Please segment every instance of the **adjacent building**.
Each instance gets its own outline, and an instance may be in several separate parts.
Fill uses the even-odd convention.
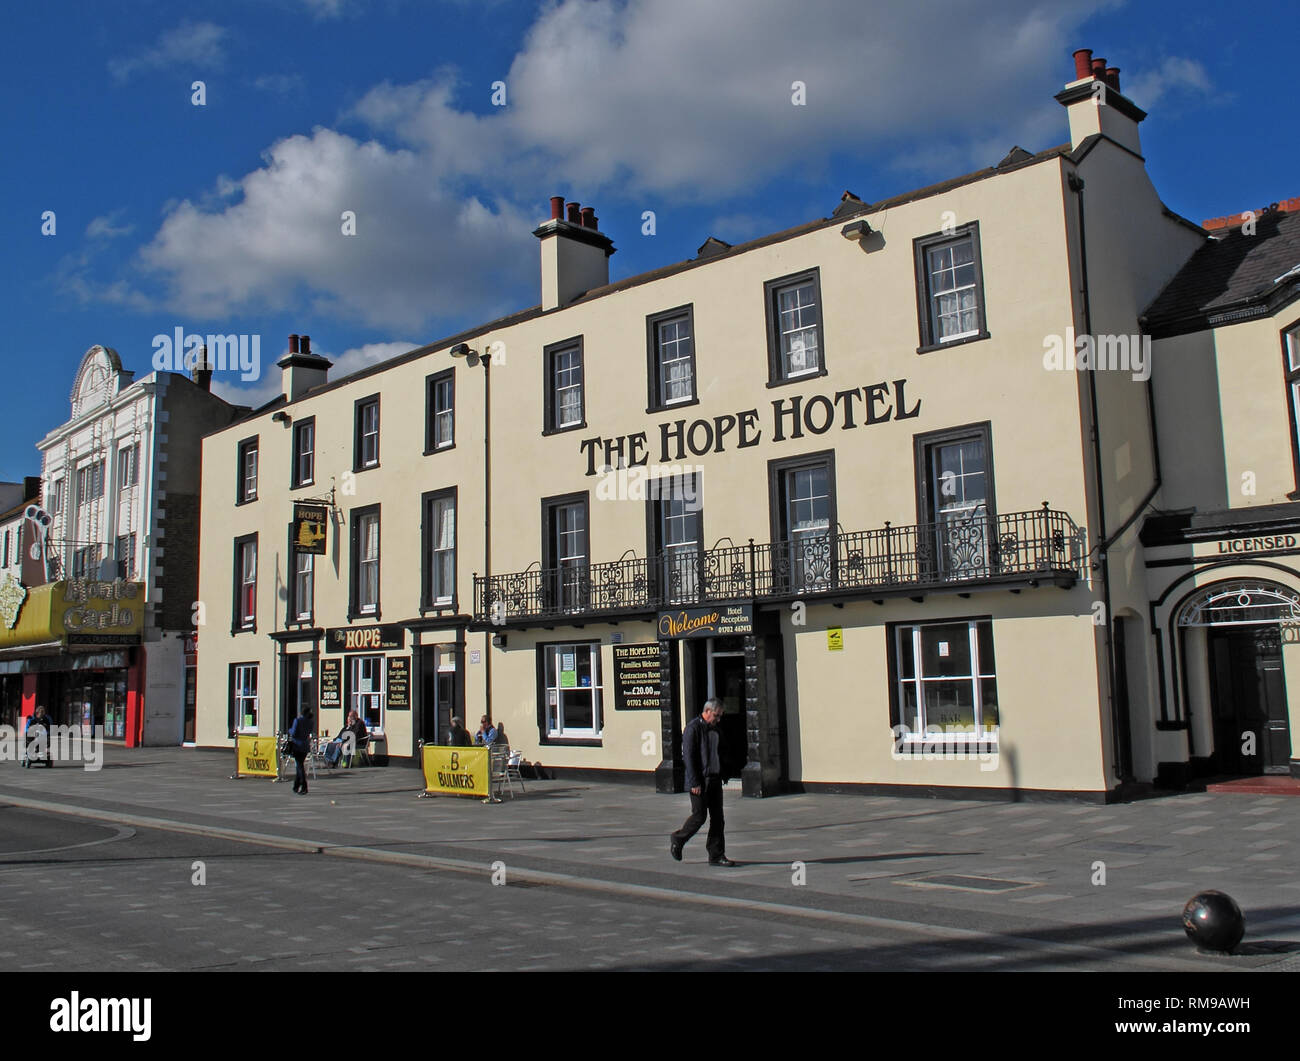
[[[10,586],[0,626],[0,671],[7,690],[21,682],[18,711],[25,717],[41,703],[57,723],[99,726],[106,737],[130,745],[192,742],[195,727],[194,612],[196,602],[200,439],[204,433],[225,425],[243,410],[210,393],[211,371],[196,369],[193,379],[178,373],[154,372],[136,381],[112,348],[93,345],[84,356],[73,383],[70,418],[37,443],[42,456],[41,504],[25,541],[37,543],[36,562],[22,564],[21,585]]]
[[[1204,708],[1168,701],[1183,663],[1171,657],[1162,568],[1146,544],[1163,533],[1180,564],[1204,549],[1166,519],[1173,504],[1209,514],[1247,507],[1205,491],[1190,455],[1253,464],[1259,497],[1282,501],[1276,456],[1295,419],[1270,421],[1274,442],[1247,439],[1252,419],[1294,401],[1284,385],[1235,412],[1217,444],[1161,405],[1232,403],[1202,339],[1162,391],[1160,369],[1181,355],[1157,326],[1163,298],[1212,246],[1208,232],[1164,206],[1146,172],[1138,129],[1146,115],[1120,91],[1119,71],[1083,50],[1062,93],[1070,141],[1035,154],[1016,147],[990,168],[876,203],[846,192],[825,218],[735,247],[710,237],[694,259],[610,284],[612,243],[592,209],[557,197],[539,228],[541,304],[338,380],[298,335],[281,361],[284,393],[267,407],[205,438],[198,743],[224,746],[235,732],[276,733],[305,705],[318,709],[319,729],[337,732],[350,708],[365,716],[390,759],[414,763],[420,742],[443,742],[450,715],[491,715],[530,762],[561,773],[635,777],[666,791],[681,790],[681,728],[709,696],[722,699],[731,771],[748,795],[846,786],[898,792],[1115,798],[1139,785],[1189,776],[1207,754]],[[1252,344],[1286,317],[1274,292]]]

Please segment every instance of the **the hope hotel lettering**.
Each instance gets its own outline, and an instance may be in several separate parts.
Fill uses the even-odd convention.
[[[381,630],[377,628],[368,629],[348,630],[344,632],[344,649],[355,649],[378,648],[382,646],[383,639]]]

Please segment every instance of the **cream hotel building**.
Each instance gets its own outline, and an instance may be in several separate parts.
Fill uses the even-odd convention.
[[[228,747],[236,730],[274,734],[306,703],[331,733],[355,706],[381,734],[380,761],[414,764],[420,742],[444,743],[451,715],[504,723],[511,745],[546,774],[623,778],[680,792],[682,728],[710,695],[722,698],[731,772],[748,796],[821,789],[1104,800],[1205,775],[1297,773],[1289,719],[1300,696],[1298,539],[1300,214],[1266,213],[1257,225],[1210,232],[1166,208],[1147,175],[1138,131],[1145,114],[1120,91],[1119,71],[1082,50],[1059,100],[1070,141],[1033,154],[1016,147],[993,167],[876,203],[845,193],[828,217],[735,247],[710,238],[693,259],[610,284],[611,244],[592,209],[558,199],[539,228],[541,304],[341,379],[296,335],[282,361],[283,396],[204,441],[198,744]]]

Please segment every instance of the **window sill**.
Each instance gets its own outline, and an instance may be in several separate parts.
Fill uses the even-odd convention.
[[[686,408],[699,405],[701,400],[697,396],[690,399],[668,404],[653,405],[646,408],[645,412],[648,414],[656,414],[664,412],[669,412],[681,408]]]
[[[921,354],[957,347],[971,343],[985,340],[991,338],[991,334],[986,331],[982,331],[977,334],[945,342],[917,347],[916,353]]]
[[[241,634],[251,633],[255,635],[258,631],[255,623],[250,626],[238,626],[232,627],[231,633],[232,637]]]
[[[380,466],[378,461],[368,465],[354,465],[352,470],[354,474],[358,474],[367,471],[376,469]]]
[[[291,490],[297,490],[316,486],[314,479],[310,480],[306,480],[299,482],[291,482]]]
[[[348,622],[372,620],[378,621],[382,615],[377,608],[374,612],[356,612],[349,610],[347,616]]]
[[[603,747],[603,740],[599,738],[571,738],[552,736],[547,735],[540,738],[540,744],[548,746],[591,747],[598,748]]]
[[[541,435],[544,437],[566,433],[587,428],[587,422],[585,418],[579,423],[556,428],[544,428]]]
[[[454,441],[448,444],[431,448],[426,448],[423,453],[424,456],[428,456],[437,453],[453,450],[456,447]]]
[[[768,389],[799,384],[807,381],[824,377],[828,375],[828,369],[824,366],[817,370],[777,379],[769,379],[766,385]]]
[[[251,497],[237,497],[236,503],[236,507],[254,503],[258,500],[258,497],[255,495]]]

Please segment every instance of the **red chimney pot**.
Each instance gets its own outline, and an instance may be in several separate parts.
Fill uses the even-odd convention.
[[[551,208],[551,220],[562,220],[564,216],[564,196],[553,196],[550,198]]]
[[[1120,69],[1117,67],[1110,67],[1106,69],[1106,82],[1108,86],[1116,92],[1120,91],[1120,83],[1119,79]]]
[[[598,218],[595,214],[593,209],[591,216],[590,223],[590,227],[594,230],[598,230]]]
[[[595,229],[594,216],[594,208],[588,207],[581,208],[580,213],[582,227]]]
[[[1092,61],[1092,74],[1094,78],[1103,80],[1105,79],[1106,61],[1104,58],[1094,58]]]
[[[300,350],[302,354],[306,355],[311,353],[310,346],[310,336],[306,335],[302,335],[300,339]]]
[[[572,224],[576,225],[580,224],[580,204],[577,202],[569,202],[567,205],[567,221]]]
[[[1075,64],[1076,80],[1087,78],[1091,75],[1092,65],[1091,63],[1092,49],[1080,49],[1073,52],[1073,56]]]
[[[288,349],[291,354],[299,352],[299,336],[296,334],[290,334],[288,338],[289,345]]]

